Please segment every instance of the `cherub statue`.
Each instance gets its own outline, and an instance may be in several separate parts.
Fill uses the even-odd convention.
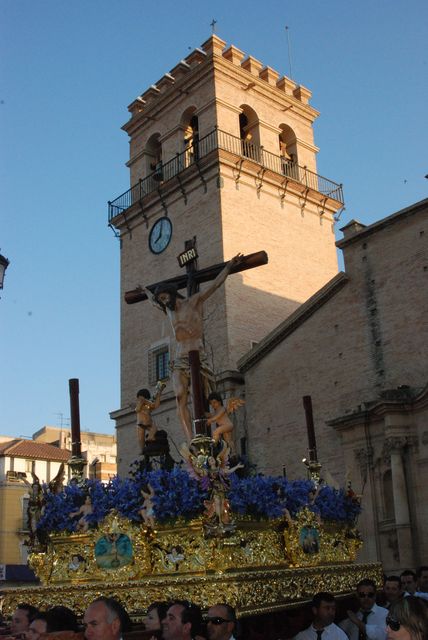
[[[224,407],[222,398],[220,394],[216,392],[212,392],[208,397],[208,401],[213,413],[207,413],[207,424],[211,425],[216,422],[217,426],[212,433],[213,440],[217,443],[221,437],[225,440],[229,447],[233,448],[233,442],[232,433],[234,426],[230,418],[230,414],[234,412],[238,408],[244,405],[245,401],[239,398],[232,397],[228,399],[226,407]]]
[[[135,408],[137,416],[137,423],[139,440],[142,450],[144,447],[146,436],[148,441],[154,441],[157,429],[152,417],[151,413],[160,406],[160,400],[161,394],[166,385],[163,382],[159,381],[158,382],[152,399],[149,389],[140,389],[137,394],[137,400]]]
[[[89,527],[89,522],[87,516],[91,515],[93,512],[91,497],[88,495],[85,499],[84,503],[77,511],[69,513],[69,517],[74,518],[72,517],[80,516],[78,521],[76,530],[82,532],[88,531]]]
[[[148,491],[144,491],[144,489],[141,489],[141,493],[144,499],[142,508],[139,512],[146,526],[150,526],[154,530],[155,524],[153,497],[155,496],[155,492],[152,486],[149,483],[147,486]]]
[[[185,560],[185,556],[181,547],[179,546],[173,546],[170,550],[166,555],[166,559],[167,559],[170,565],[174,566],[175,570],[178,571],[179,567],[179,563]]]

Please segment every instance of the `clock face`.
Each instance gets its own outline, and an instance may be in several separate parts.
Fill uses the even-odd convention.
[[[149,236],[149,247],[152,252],[156,254],[160,254],[166,249],[170,242],[172,235],[172,223],[168,217],[164,216],[156,221],[152,227]]]

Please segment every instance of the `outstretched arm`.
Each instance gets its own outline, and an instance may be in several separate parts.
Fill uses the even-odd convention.
[[[230,260],[208,288],[199,294],[200,300],[204,301],[214,293],[214,291],[222,285],[231,271],[233,267],[241,263],[243,259],[243,255],[239,253]]]
[[[215,422],[227,413],[223,405],[213,414],[208,414],[209,416],[207,419],[207,424],[210,425],[214,422]]]
[[[157,301],[154,295],[151,290],[147,287],[143,287],[139,286],[139,288],[143,290],[146,294],[149,301],[153,306],[165,313],[166,313],[165,308],[157,302]]]

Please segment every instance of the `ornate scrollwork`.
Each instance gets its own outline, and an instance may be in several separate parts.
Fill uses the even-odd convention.
[[[405,435],[400,436],[391,436],[386,438],[383,445],[382,453],[382,457],[385,463],[388,464],[390,463],[391,454],[396,453],[402,454],[405,450],[412,446],[417,445],[417,439],[413,436]]]

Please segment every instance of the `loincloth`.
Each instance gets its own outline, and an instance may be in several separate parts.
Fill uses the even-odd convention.
[[[184,373],[190,380],[190,368],[189,359],[188,355],[182,356],[170,361],[170,368],[171,372],[178,371]],[[214,375],[212,370],[208,362],[207,356],[203,353],[199,351],[200,365],[200,369],[201,373],[204,377],[210,381],[214,381]]]

